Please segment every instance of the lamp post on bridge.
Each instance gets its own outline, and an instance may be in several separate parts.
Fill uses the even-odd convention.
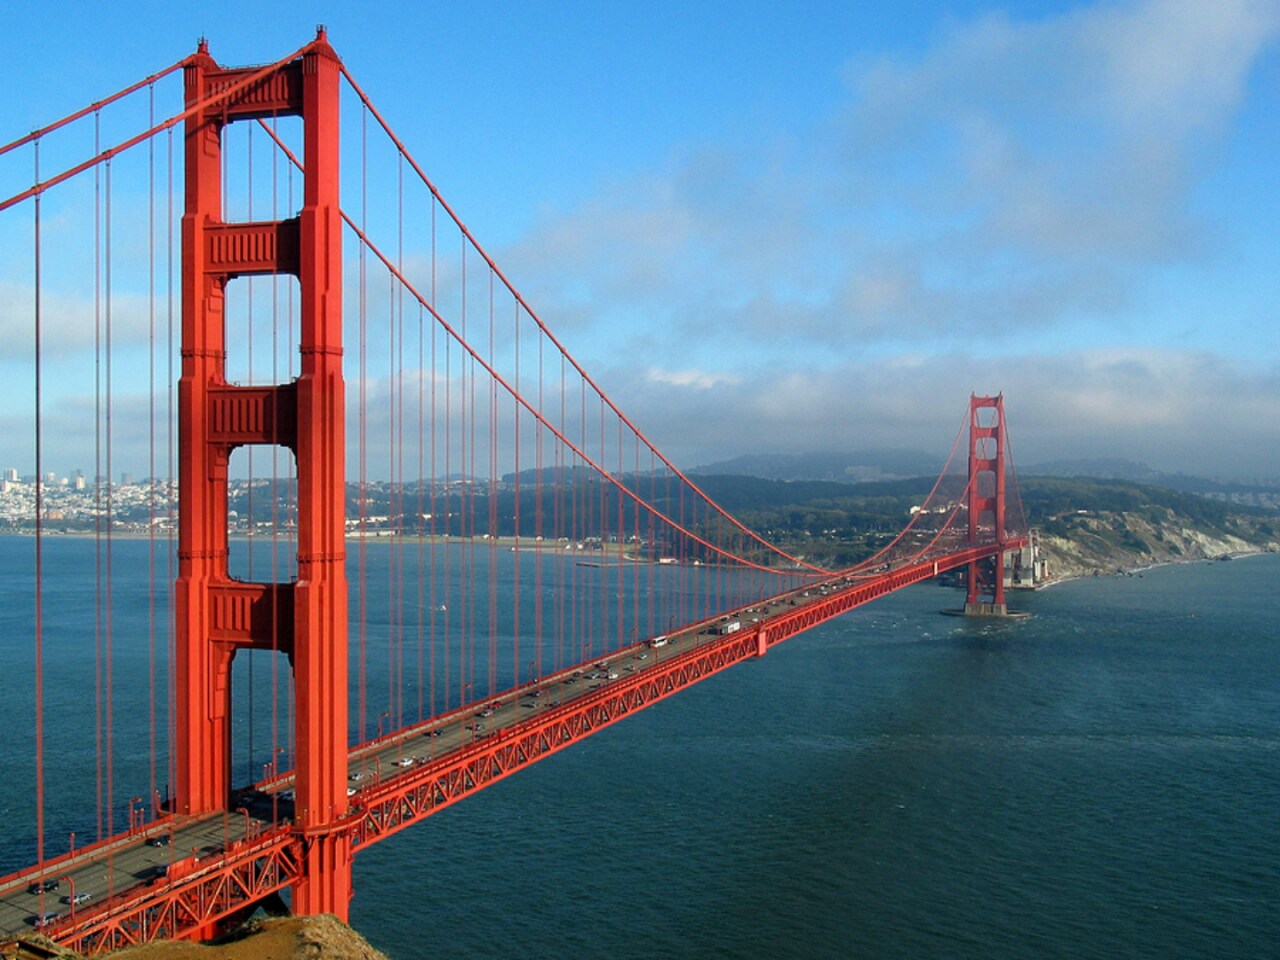
[[[73,920],[75,917],[77,902],[74,878],[70,875],[59,877],[59,880],[66,880],[69,886],[69,892],[68,901],[70,905],[70,916]]]

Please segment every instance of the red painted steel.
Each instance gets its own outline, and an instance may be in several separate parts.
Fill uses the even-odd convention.
[[[1003,575],[1005,539],[1006,444],[1003,394],[993,397],[971,395],[969,425],[968,543],[973,544],[993,540],[1000,548],[994,555],[994,571],[978,561],[968,564],[966,610],[988,598],[994,612],[1002,612],[1006,606]]]
[[[186,938],[217,927],[220,922],[239,913],[299,880],[302,874],[299,845],[290,830],[280,829],[245,842],[234,843],[200,861],[194,858],[173,863],[168,876],[131,889],[110,900],[80,911],[76,918],[67,918],[45,932],[64,946],[91,955],[155,940]]]
[[[339,200],[339,121],[340,61],[321,32],[310,52],[301,59],[303,135],[306,164],[303,207],[300,215],[301,363],[297,389],[298,571],[295,592],[295,673],[297,757],[296,817],[303,854],[303,877],[294,889],[294,909],[305,914],[328,912],[347,919],[351,892],[351,855],[346,833],[332,829],[347,807],[348,701],[347,589],[344,533],[345,497],[344,384],[342,366],[342,229]]]
[[[303,867],[295,887],[295,906],[302,913],[330,912],[346,918],[350,896],[350,852],[343,832],[332,829],[346,809],[347,695],[347,592],[344,545],[344,386],[342,370],[342,274],[338,155],[339,61],[322,32],[300,57],[260,77],[260,69],[221,69],[203,46],[184,67],[187,108],[223,91],[237,91],[210,108],[193,112],[186,121],[186,206],[183,221],[183,310],[182,375],[179,385],[179,573],[176,590],[177,642],[177,812],[195,815],[228,808],[230,789],[230,667],[237,648],[246,646],[291,654],[296,695],[297,781],[296,819]],[[295,584],[234,583],[227,572],[227,466],[235,446],[270,443],[286,446],[295,453],[298,485],[298,576]],[[297,219],[264,223],[223,223],[221,133],[228,122],[280,115],[301,115],[306,166],[303,206]],[[296,273],[300,286],[300,374],[295,383],[269,387],[237,387],[226,382],[225,301],[227,285],[237,277],[265,273]]]

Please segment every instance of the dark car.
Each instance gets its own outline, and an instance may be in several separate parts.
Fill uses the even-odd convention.
[[[28,888],[28,893],[35,895],[45,892],[55,891],[59,888],[60,882],[56,879],[46,879],[46,880],[34,882]]]
[[[146,838],[145,842],[147,846],[154,847],[164,847],[170,845],[170,837],[166,834],[162,834]]]

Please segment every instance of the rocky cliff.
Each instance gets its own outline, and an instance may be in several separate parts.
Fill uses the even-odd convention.
[[[1163,563],[1186,562],[1265,551],[1280,551],[1280,540],[1271,524],[1257,517],[1233,515],[1218,524],[1194,523],[1174,510],[1082,511],[1059,519],[1040,532],[1041,554],[1048,559],[1051,578],[1056,579],[1115,573]]]

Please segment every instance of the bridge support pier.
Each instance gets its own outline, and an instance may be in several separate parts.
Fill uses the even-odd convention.
[[[349,833],[343,830],[309,834],[300,830],[299,837],[303,852],[303,876],[292,888],[293,911],[298,915],[313,915],[321,913],[333,913],[345,922],[349,919],[349,904],[353,895],[352,872],[352,847]]]

